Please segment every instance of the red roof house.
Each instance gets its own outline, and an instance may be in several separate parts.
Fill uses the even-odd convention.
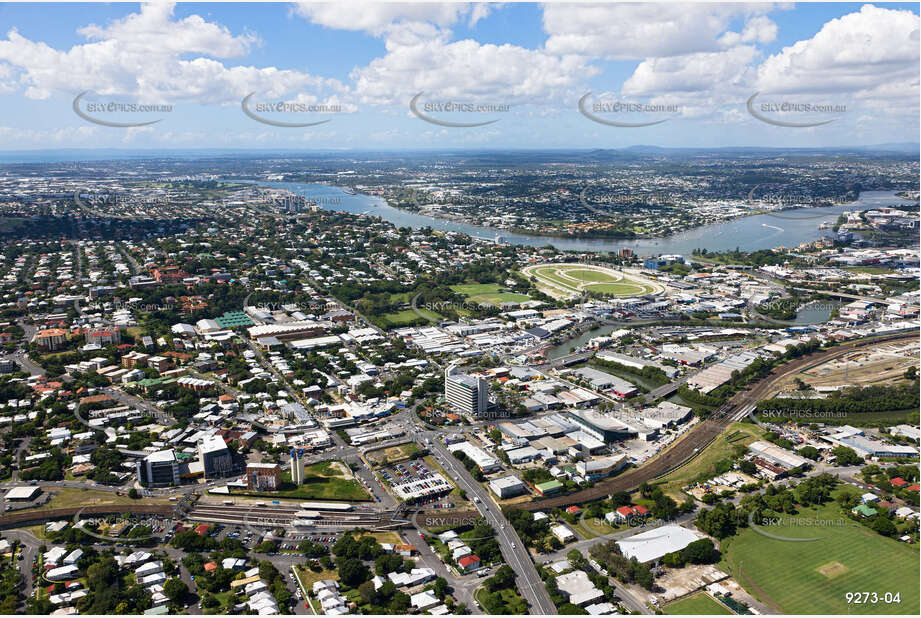
[[[458,560],[458,564],[464,572],[468,572],[476,569],[480,567],[480,559],[476,554],[472,554],[463,557]]]

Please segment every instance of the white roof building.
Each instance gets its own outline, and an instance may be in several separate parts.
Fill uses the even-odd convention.
[[[682,550],[691,543],[705,537],[701,534],[680,526],[672,524],[653,529],[627,538],[616,543],[626,558],[635,558],[640,562],[644,563],[658,560],[666,554]]]

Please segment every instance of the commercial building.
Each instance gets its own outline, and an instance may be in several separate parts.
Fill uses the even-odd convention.
[[[585,571],[576,570],[556,577],[556,583],[559,591],[570,603],[582,607],[600,601],[604,599],[604,593],[595,587]]]
[[[233,466],[232,457],[223,438],[218,435],[213,435],[202,440],[198,447],[200,461],[206,478],[227,476],[231,473]]]
[[[692,408],[686,406],[682,406],[669,401],[662,401],[655,407],[641,410],[638,415],[643,424],[653,429],[659,429],[676,425],[681,424],[691,419],[692,415]]]
[[[705,537],[698,533],[678,525],[672,524],[646,531],[616,542],[624,556],[631,559],[636,558],[640,563],[656,562],[669,553],[681,551],[691,543]]]
[[[469,458],[485,473],[497,471],[501,468],[499,461],[478,447],[466,441],[465,442],[457,443],[449,446],[448,449],[451,453],[462,452]]]
[[[750,451],[763,460],[780,466],[787,469],[796,468],[810,463],[811,461],[790,451],[768,442],[759,440],[752,443],[748,447]]]
[[[637,429],[620,420],[592,409],[577,410],[570,413],[571,418],[580,424],[586,432],[605,442],[612,442],[637,437],[638,433]]]
[[[264,491],[274,491],[279,489],[281,485],[281,469],[279,465],[275,463],[247,463],[246,473],[247,488],[251,490]]]
[[[488,384],[485,378],[470,376],[461,373],[452,365],[445,371],[445,396],[448,403],[456,412],[479,416],[485,414],[488,409]]]
[[[618,377],[590,367],[583,367],[578,369],[574,370],[574,374],[588,381],[592,387],[598,390],[611,391],[622,397],[629,397],[636,394],[637,390],[636,386],[628,381]]]
[[[600,360],[616,363],[632,369],[641,370],[647,367],[657,368],[663,371],[666,376],[673,379],[679,374],[676,368],[650,360],[638,358],[612,352],[600,352],[595,355]]]
[[[495,479],[489,482],[489,488],[495,495],[501,499],[506,499],[526,493],[526,486],[521,480],[514,476],[510,475],[502,478]]]
[[[539,495],[544,496],[553,495],[560,492],[563,488],[563,484],[557,480],[552,480],[540,483],[539,483],[534,486],[535,490]]]
[[[627,457],[624,455],[613,455],[615,456],[603,457],[587,461],[581,461],[576,463],[576,469],[579,474],[588,480],[593,481],[608,477],[624,467],[627,463]]]
[[[166,487],[180,484],[180,478],[179,463],[172,448],[153,453],[136,462],[136,471],[138,483],[144,487]]]
[[[8,501],[29,501],[38,496],[41,492],[41,487],[24,486],[19,487],[15,487],[11,489],[5,494],[4,499]]]

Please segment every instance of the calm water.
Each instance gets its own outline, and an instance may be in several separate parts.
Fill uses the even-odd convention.
[[[844,305],[844,302],[834,302],[824,300],[806,304],[799,310],[795,319],[791,321],[791,325],[803,326],[807,325],[822,324],[826,322],[834,309]]]
[[[548,358],[555,359],[569,354],[572,347],[577,349],[587,344],[589,340],[599,337],[607,336],[615,330],[621,328],[620,326],[610,325],[606,325],[594,330],[589,330],[577,337],[566,341],[550,349],[547,354]]]
[[[323,184],[280,182],[259,182],[260,185],[285,189],[315,200],[323,209],[378,216],[398,227],[430,227],[436,230],[461,232],[477,238],[492,240],[499,234],[508,243],[535,246],[551,245],[561,250],[609,252],[628,247],[640,254],[689,254],[696,248],[705,248],[711,251],[768,249],[780,246],[794,247],[803,242],[817,239],[832,232],[818,229],[819,224],[825,221],[835,222],[839,214],[845,211],[887,206],[906,206],[914,203],[895,196],[895,192],[885,191],[862,192],[857,202],[829,208],[788,210],[780,213],[746,217],[729,222],[705,226],[666,238],[637,240],[552,238],[511,233],[490,228],[449,221],[420,215],[391,207],[382,198],[360,194],[348,195],[341,188]]]

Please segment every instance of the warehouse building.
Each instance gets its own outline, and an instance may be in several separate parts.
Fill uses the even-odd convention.
[[[493,480],[489,482],[489,488],[495,495],[501,499],[505,499],[517,496],[527,492],[526,486],[521,480],[514,476],[508,476]]]
[[[690,544],[705,537],[701,534],[681,526],[672,524],[646,531],[619,541],[617,544],[624,556],[630,559],[636,558],[638,562],[643,563],[657,562],[665,555],[674,552],[681,551]]]
[[[488,454],[480,448],[466,441],[450,445],[448,449],[452,454],[458,451],[462,452],[476,464],[480,468],[482,472],[487,473],[498,471],[501,467],[498,460]]]
[[[759,440],[754,442],[749,445],[749,451],[761,459],[787,469],[796,468],[810,463],[811,461],[790,451],[768,442]]]

